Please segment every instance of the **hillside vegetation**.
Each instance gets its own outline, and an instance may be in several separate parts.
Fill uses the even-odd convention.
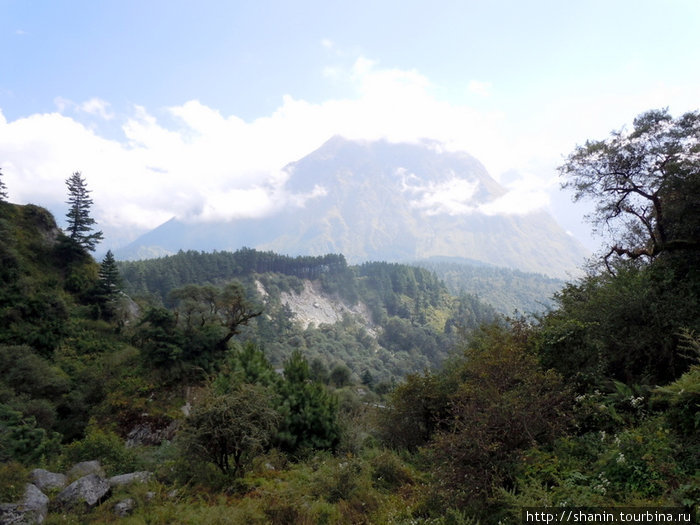
[[[297,348],[322,371],[346,366],[354,380],[386,385],[410,373],[440,367],[459,337],[496,318],[495,310],[467,293],[454,298],[433,274],[424,269],[393,263],[366,263],[359,266],[348,266],[342,255],[328,255],[320,257],[291,257],[248,249],[234,252],[205,253],[190,251],[157,259],[119,263],[126,289],[133,298],[142,298],[152,305],[178,308],[179,297],[176,289],[193,285],[210,286],[236,279],[245,287],[247,296],[259,305],[265,314],[251,321],[243,330],[243,338],[254,341],[262,348],[273,365],[278,367]],[[305,324],[298,321],[289,298],[300,295],[309,281],[315,282],[319,293],[311,307],[330,298],[342,303],[346,312],[338,322]],[[364,312],[364,316],[351,313],[353,307]]]
[[[19,502],[35,466],[62,473],[78,461],[99,460],[107,476],[146,471],[141,482],[111,487],[98,502],[70,507],[53,491],[45,523],[242,523],[422,524],[520,523],[524,507],[679,507],[690,511],[700,505],[700,232],[700,114],[692,113],[673,120],[665,111],[641,114],[632,130],[577,148],[561,169],[582,193],[600,202],[598,221],[605,227],[618,223],[599,265],[555,294],[552,310],[534,317],[486,322],[473,330],[467,320],[481,321],[473,308],[450,296],[431,272],[382,262],[348,268],[341,256],[292,259],[245,249],[238,255],[188,252],[153,262],[121,267],[129,282],[143,286],[144,299],[120,292],[110,257],[97,264],[83,246],[61,233],[45,209],[0,203],[0,502]],[[346,305],[365,303],[374,327],[350,316],[335,324],[305,327],[295,321],[282,299],[305,288],[308,279]],[[126,517],[116,517],[116,503],[132,502]],[[220,273],[225,260],[240,279]],[[192,260],[212,269],[201,277]]]
[[[457,258],[433,258],[415,262],[417,266],[425,268],[434,273],[446,286],[453,295],[468,293],[474,295],[504,315],[529,314],[541,313],[554,306],[553,295],[564,287],[565,281],[540,274],[523,272],[518,270],[480,264],[476,261]]]

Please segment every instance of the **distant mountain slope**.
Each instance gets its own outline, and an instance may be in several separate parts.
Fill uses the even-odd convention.
[[[235,252],[204,253],[191,251],[156,259],[118,263],[128,293],[134,296],[150,296],[154,303],[162,302],[173,307],[178,300],[169,293],[174,289],[189,285],[221,284],[235,279],[243,283],[249,296],[263,306],[265,313],[241,330],[240,338],[256,341],[273,364],[281,365],[294,349],[302,350],[309,360],[319,358],[329,369],[341,362],[359,378],[367,370],[374,378],[386,380],[440,366],[460,337],[484,323],[493,321],[498,314],[492,307],[470,295],[452,296],[441,281],[426,269],[397,263],[374,262],[348,267],[342,255],[291,257],[248,249]]]
[[[315,195],[302,206],[291,207],[271,217],[224,222],[190,224],[173,218],[117,253],[118,258],[131,259],[173,253],[180,249],[233,250],[246,246],[292,255],[319,255],[327,253],[343,253],[350,264],[373,260],[406,261],[437,256],[458,256],[493,264],[565,278],[582,263],[587,251],[576,241],[565,233],[547,213],[541,211],[525,215],[484,213],[484,207],[506,193],[477,160],[467,154],[442,151],[435,143],[397,144],[384,141],[360,142],[334,137],[317,150],[284,169],[290,174],[286,190],[297,195]]]
[[[504,315],[525,314],[540,313],[554,306],[552,299],[553,295],[564,287],[565,281],[540,274],[524,272],[512,269],[475,264],[469,261],[456,258],[435,258],[412,263],[434,272],[445,284],[450,292],[456,295],[467,293],[474,295]]]

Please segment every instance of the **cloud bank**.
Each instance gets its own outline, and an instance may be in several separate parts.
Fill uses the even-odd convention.
[[[521,173],[506,185],[509,193],[477,211],[484,213],[523,213],[547,206],[557,183],[552,168],[575,143],[590,137],[590,116],[569,125],[561,116],[575,105],[580,109],[593,104],[593,100],[561,99],[537,111],[536,125],[526,120],[513,120],[502,111],[441,100],[434,94],[435,86],[419,72],[380,67],[375,62],[360,57],[351,68],[329,68],[326,74],[353,87],[356,96],[313,103],[286,95],[273,113],[248,122],[234,115],[224,115],[195,99],[167,109],[132,106],[126,115],[118,114],[108,101],[94,98],[79,103],[57,97],[57,112],[27,116],[8,123],[0,110],[0,162],[11,201],[60,208],[65,198],[65,179],[75,171],[82,171],[93,194],[95,217],[107,236],[124,242],[174,216],[187,220],[203,221],[265,216],[289,205],[299,206],[320,195],[321,189],[310,195],[289,195],[284,186],[289,175],[281,168],[311,152],[336,133],[351,139],[387,139],[391,141],[417,141],[427,137],[442,142],[447,149],[467,151],[481,161],[495,178],[513,167]],[[452,186],[433,188],[414,204],[429,211],[472,212],[468,200],[474,189],[454,180]],[[473,81],[466,90],[482,99],[493,100],[498,88],[485,81]],[[619,126],[619,99],[604,100],[604,107],[617,107],[610,118]]]

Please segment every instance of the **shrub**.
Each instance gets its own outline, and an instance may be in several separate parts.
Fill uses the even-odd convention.
[[[130,472],[139,469],[138,460],[135,451],[126,447],[123,440],[114,432],[98,428],[93,424],[89,424],[84,438],[68,445],[64,448],[63,461],[65,469],[80,461],[99,460],[108,474],[117,474]]]
[[[28,479],[28,473],[26,468],[16,461],[11,461],[7,463],[0,463],[0,503],[11,502],[18,501],[24,493],[26,484]]]
[[[211,394],[195,407],[186,421],[180,436],[180,441],[185,453],[213,464],[225,475],[240,476],[256,454],[262,452],[268,444],[276,428],[279,416],[272,407],[272,399],[269,391],[261,387],[243,383],[226,395],[216,396]]]

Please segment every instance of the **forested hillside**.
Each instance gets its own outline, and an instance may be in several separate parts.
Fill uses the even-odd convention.
[[[424,269],[392,263],[367,263],[350,268],[341,254],[316,257],[291,257],[248,249],[234,252],[205,253],[189,251],[157,259],[118,263],[127,290],[136,300],[140,297],[154,305],[181,308],[182,298],[178,289],[223,284],[235,279],[244,284],[247,294],[259,304],[265,315],[254,319],[244,330],[244,336],[264,348],[269,360],[278,367],[295,349],[300,349],[321,372],[345,367],[355,380],[381,384],[397,380],[409,373],[439,367],[449,354],[457,338],[496,318],[494,309],[470,295],[451,296],[435,275]],[[341,322],[303,326],[295,322],[295,314],[282,299],[281,293],[299,293],[303,287],[302,279],[317,281],[323,294],[351,306],[360,304],[368,314],[367,320],[348,315]]]
[[[638,116],[632,129],[575,149],[560,170],[579,197],[597,201],[595,223],[610,230],[610,243],[596,267],[555,294],[552,310],[532,318],[499,319],[470,328],[491,315],[479,302],[457,300],[427,270],[382,262],[348,268],[341,256],[293,259],[243,250],[243,265],[236,254],[183,253],[166,260],[123,266],[123,274],[139,268],[145,299],[126,296],[111,252],[98,264],[90,255],[90,227],[72,237],[60,232],[48,211],[0,201],[0,499],[0,520],[26,518],[45,523],[241,523],[425,524],[520,523],[523,507],[676,507],[689,512],[700,505],[700,113],[673,118],[664,110]],[[336,324],[303,328],[282,301],[306,287],[297,271],[347,304],[366,304],[369,318],[348,316]],[[99,496],[75,500],[69,493],[90,482],[103,489]],[[85,475],[70,467],[88,460],[100,461],[95,473]],[[159,271],[170,274],[172,283],[152,284]],[[193,260],[211,268],[200,281]],[[56,484],[43,484],[44,470],[48,470]],[[220,273],[231,267],[241,279]]]
[[[457,258],[433,258],[428,260],[416,261],[416,265],[434,272],[452,294],[468,293],[476,296],[481,300],[494,307],[499,313],[511,316],[518,312],[522,315],[540,313],[554,306],[552,296],[563,288],[565,281],[540,274],[528,273],[517,270],[492,266]]]

